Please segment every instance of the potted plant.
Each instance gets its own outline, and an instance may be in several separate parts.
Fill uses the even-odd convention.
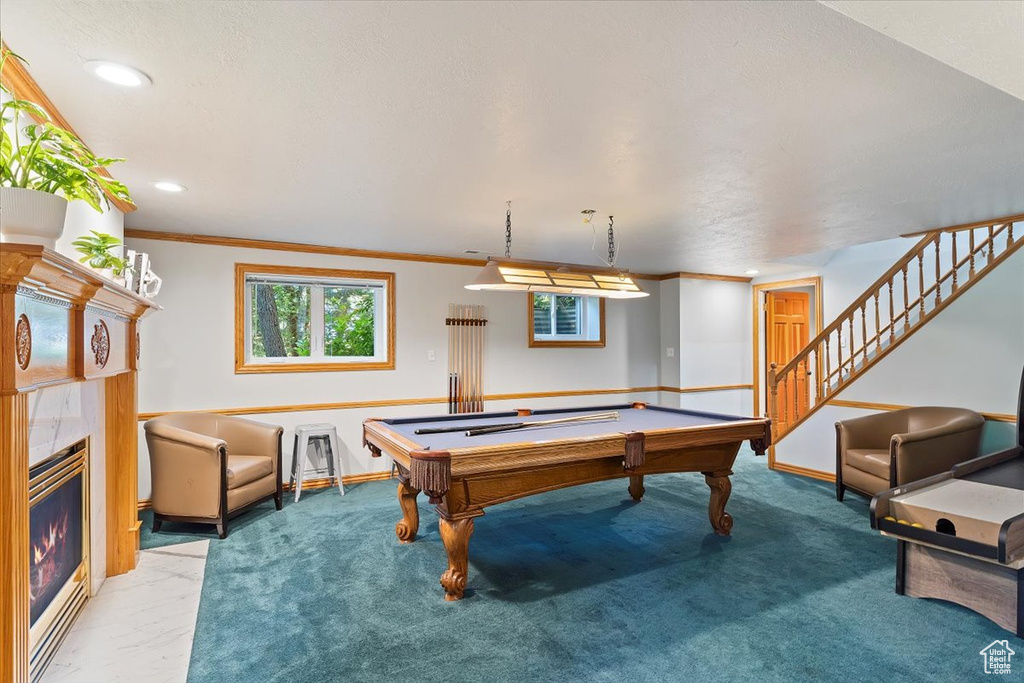
[[[123,244],[119,239],[111,235],[93,230],[90,234],[72,242],[75,250],[84,255],[79,259],[79,263],[85,263],[108,279],[116,280],[123,284],[124,280],[123,274],[129,265],[128,261],[115,254],[111,250]]]
[[[109,203],[107,193],[125,201],[132,201],[127,188],[119,182],[100,173],[104,168],[122,159],[97,157],[75,134],[54,124],[45,110],[36,103],[19,98],[0,81],[0,88],[8,97],[0,106],[0,233],[7,242],[27,242],[53,248],[63,231],[68,201],[83,200],[100,213]],[[0,75],[9,60],[24,61],[0,42]]]

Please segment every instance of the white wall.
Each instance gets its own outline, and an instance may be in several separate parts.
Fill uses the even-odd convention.
[[[751,287],[746,283],[696,279],[681,279],[679,296],[680,314],[680,384],[684,387],[751,383],[752,371],[750,312]]]
[[[744,282],[684,278],[662,281],[662,375],[665,386],[690,387],[748,384],[752,382],[751,327],[751,286]],[[692,409],[743,415],[751,414],[751,393],[749,389],[679,394],[663,392],[663,404]],[[675,346],[675,358],[668,358],[665,346]]]
[[[471,267],[199,245],[161,241],[129,239],[129,247],[150,254],[154,269],[165,281],[157,302],[164,308],[142,322],[139,391],[140,412],[444,397],[447,391],[447,333],[444,322],[449,302],[484,304],[487,318],[484,379],[487,394],[658,386],[659,296],[657,282],[640,282],[653,295],[643,299],[607,302],[607,344],[599,349],[527,348],[527,308],[525,294],[472,292],[463,287],[477,272]],[[234,264],[238,262],[388,271],[396,273],[396,370],[254,374],[234,374]],[[361,445],[360,422],[364,417],[445,413],[444,404],[384,409],[275,413],[253,417],[293,428],[296,423],[336,422],[343,445],[346,474],[385,470],[390,464],[373,460]],[[656,401],[658,396],[628,394],[509,402],[539,406],[613,403],[632,398]],[[140,430],[140,498],[148,498],[150,489],[148,455]],[[292,432],[285,434],[286,469],[290,464]],[[486,409],[502,409],[504,404],[490,401]],[[427,361],[427,350],[435,350],[436,362]]]
[[[838,400],[905,405],[940,405],[964,407],[982,412],[1016,414],[1024,355],[1024,251],[1018,252],[983,279],[840,394]],[[859,416],[871,411],[829,406],[819,411],[776,446],[776,461],[834,473],[835,444],[834,421]],[[833,297],[832,309],[840,311],[861,292],[850,293],[856,280],[869,284],[891,264],[880,259],[876,262],[861,262],[858,268],[848,268],[846,259],[837,273],[827,266],[822,272],[825,292]],[[1008,446],[1012,437],[1012,425],[991,422],[986,426],[985,447],[991,450]],[[850,296],[846,304],[835,301],[837,291]]]
[[[680,387],[680,361],[682,357],[680,345],[680,304],[679,300],[680,284],[679,278],[660,281],[660,319],[661,341],[659,371],[659,385],[663,386]],[[671,348],[672,357],[667,356]]]

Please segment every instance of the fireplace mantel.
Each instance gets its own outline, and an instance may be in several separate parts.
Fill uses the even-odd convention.
[[[23,683],[29,680],[29,396],[40,388],[74,382],[103,381],[105,412],[103,429],[106,463],[106,555],[108,576],[125,573],[135,567],[138,544],[137,497],[137,403],[136,376],[139,354],[138,327],[141,319],[160,306],[104,278],[67,257],[39,246],[0,242],[0,466],[0,575],[12,578],[0,584],[0,679]]]

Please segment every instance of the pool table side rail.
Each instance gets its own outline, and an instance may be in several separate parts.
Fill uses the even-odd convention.
[[[674,413],[684,413],[689,415],[724,421],[742,421],[761,418],[712,412],[653,405],[645,402],[632,402],[628,403],[589,406],[572,408],[520,409],[505,411],[451,414],[406,418],[374,418],[375,420],[391,425],[406,425],[410,424],[461,421],[484,418],[509,418],[530,416],[553,415],[564,413],[582,413],[637,409]]]
[[[627,432],[618,431],[603,435],[528,441],[451,449],[430,452],[434,458],[446,452],[451,458],[451,472],[453,477],[498,470],[514,470],[556,463],[607,457],[624,456]],[[644,451],[651,452],[682,448],[707,446],[734,441],[762,441],[765,449],[770,438],[770,421],[761,417],[714,425],[702,425],[673,429],[659,429],[643,432],[645,437]],[[407,470],[416,452],[427,453],[420,446],[390,428],[386,421],[371,419],[363,421],[364,440],[375,457],[384,451]]]

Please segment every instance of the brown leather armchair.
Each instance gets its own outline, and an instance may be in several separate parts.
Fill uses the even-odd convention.
[[[282,508],[281,440],[283,428],[240,418],[206,413],[181,413],[154,418],[144,424],[151,465],[153,524],[153,532],[159,532],[164,520],[216,525],[219,537],[226,538],[228,518],[273,497],[278,511]]]
[[[912,407],[841,421],[835,424],[837,434],[836,499],[842,502],[846,488],[868,496],[951,469],[955,464],[977,457],[985,418],[973,411],[959,408],[929,407]]]

